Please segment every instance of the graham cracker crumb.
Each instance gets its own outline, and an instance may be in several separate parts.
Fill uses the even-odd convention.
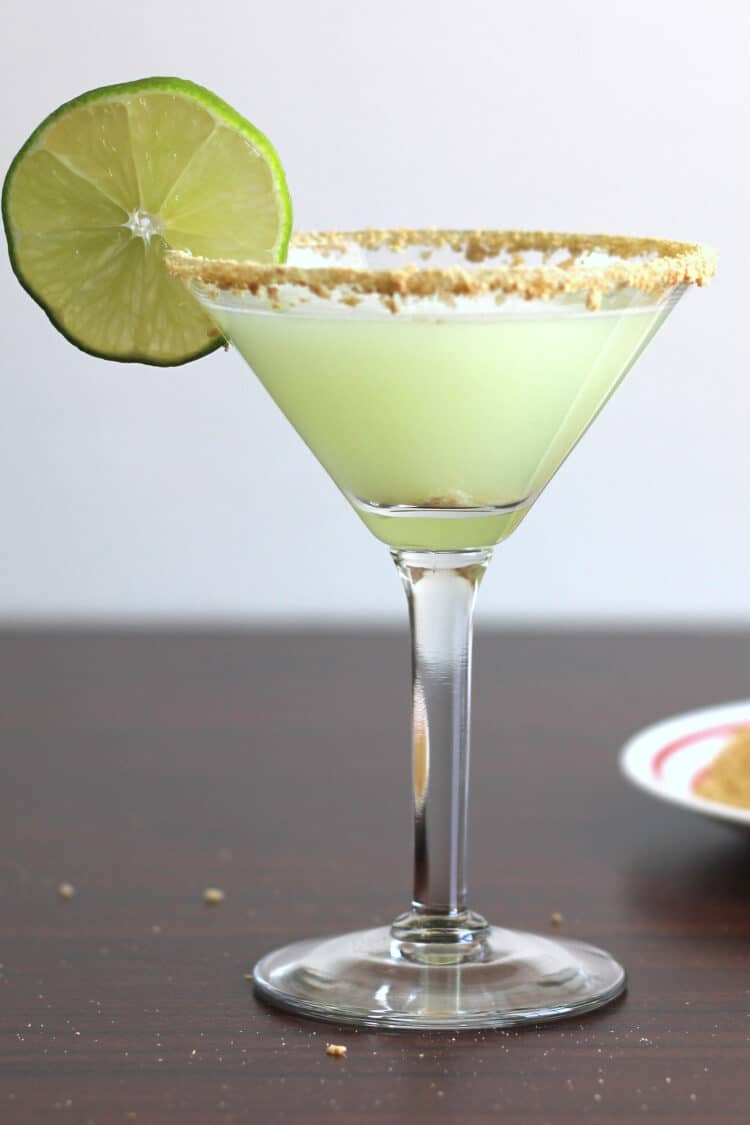
[[[346,1045],[329,1043],[325,1050],[327,1055],[334,1057],[343,1057],[347,1055],[348,1049]]]
[[[71,882],[61,882],[58,886],[58,893],[59,897],[65,900],[70,900],[76,895],[76,887]]]
[[[419,505],[419,507],[444,509],[449,508],[454,509],[475,507],[476,504],[472,497],[465,492],[456,489],[444,495],[431,497]]]
[[[209,906],[217,906],[223,902],[225,898],[225,893],[222,889],[214,887],[208,887],[203,892],[204,903]]]
[[[562,912],[554,911],[550,916],[550,925],[557,927],[563,923],[564,919]]]
[[[705,799],[742,808],[750,808],[750,728],[743,728],[729,741],[710,765],[696,780],[693,786],[693,791]]]

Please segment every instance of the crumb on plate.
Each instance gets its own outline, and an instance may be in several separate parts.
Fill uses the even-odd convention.
[[[722,749],[706,770],[702,772],[694,782],[693,791],[699,796],[712,801],[741,808],[750,808],[750,728],[741,728]]]

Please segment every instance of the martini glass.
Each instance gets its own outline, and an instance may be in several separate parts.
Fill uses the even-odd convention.
[[[352,1024],[410,1029],[504,1027],[587,1012],[615,998],[625,987],[625,971],[609,954],[588,944],[511,930],[492,924],[470,907],[465,888],[472,625],[475,594],[496,545],[514,530],[691,282],[702,284],[713,274],[713,254],[699,246],[646,239],[523,232],[369,231],[297,234],[285,265],[198,259],[177,251],[168,255],[168,268],[181,275],[252,369],[372,533],[389,547],[407,594],[412,635],[412,779],[414,814],[414,890],[411,906],[388,927],[307,939],[268,954],[255,966],[254,979],[261,997],[300,1014]]]

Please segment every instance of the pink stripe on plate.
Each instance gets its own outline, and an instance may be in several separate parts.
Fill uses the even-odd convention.
[[[661,779],[664,766],[668,759],[678,752],[707,738],[712,738],[723,735],[730,736],[736,734],[741,730],[747,729],[748,723],[738,723],[725,724],[692,732],[672,741],[659,749],[654,755],[651,761],[652,772],[656,778]]]

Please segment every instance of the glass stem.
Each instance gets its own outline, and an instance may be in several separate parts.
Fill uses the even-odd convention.
[[[392,932],[395,938],[408,942],[470,942],[487,924],[482,917],[468,913],[466,899],[467,807],[468,796],[471,670],[473,612],[477,589],[492,554],[490,549],[452,552],[392,551],[408,598],[412,642],[413,729],[412,740],[413,784],[415,836],[414,891],[411,911],[396,920]]]

